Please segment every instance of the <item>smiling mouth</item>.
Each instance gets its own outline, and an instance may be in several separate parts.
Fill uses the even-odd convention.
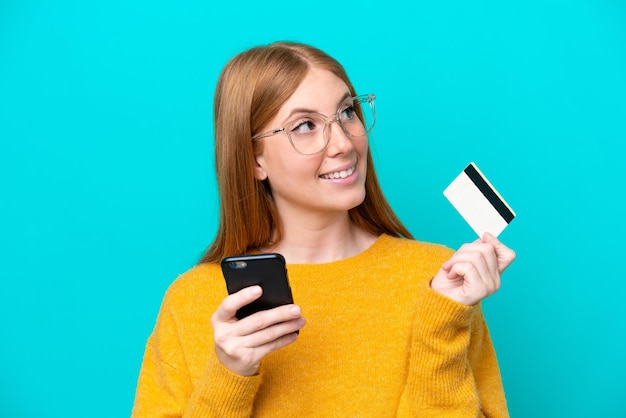
[[[353,174],[356,168],[357,167],[353,166],[348,169],[330,173],[325,173],[327,174],[320,175],[320,178],[325,179],[334,179],[345,178]]]

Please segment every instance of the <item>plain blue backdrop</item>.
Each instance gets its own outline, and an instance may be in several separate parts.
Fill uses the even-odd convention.
[[[196,262],[214,235],[218,210],[212,156],[212,96],[219,70],[232,55],[248,47],[281,39],[311,42],[343,62],[359,92],[377,94],[378,124],[372,136],[372,150],[385,192],[403,221],[419,239],[457,246],[475,237],[442,195],[442,190],[469,161],[475,161],[519,215],[500,237],[518,252],[518,259],[506,274],[502,290],[483,304],[498,354],[512,417],[626,417],[626,328],[623,242],[626,231],[623,206],[626,127],[626,4],[616,0],[573,0],[397,2],[364,1],[349,3],[238,2],[115,0],[70,1],[0,0],[0,417],[128,417],[144,347],[168,284]]]

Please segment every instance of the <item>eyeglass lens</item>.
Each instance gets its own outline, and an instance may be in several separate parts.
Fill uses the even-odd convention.
[[[325,130],[329,129],[327,121],[324,117],[318,114],[310,114],[297,119],[290,124],[288,128],[288,132],[291,143],[297,151],[303,154],[314,154],[322,151],[326,146],[328,142],[330,133]],[[357,137],[361,137],[369,134],[375,122],[375,116],[373,104],[366,99],[356,99],[352,102],[348,103],[340,108],[335,116],[339,124],[347,135]]]

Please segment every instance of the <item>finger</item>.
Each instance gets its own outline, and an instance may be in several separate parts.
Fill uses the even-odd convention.
[[[455,280],[461,278],[469,282],[484,282],[489,281],[484,278],[489,276],[486,274],[484,266],[479,269],[475,263],[469,259],[467,260],[458,262],[453,265],[450,270],[447,274],[447,278],[451,280]]]
[[[260,297],[262,293],[262,288],[259,286],[252,286],[243,289],[226,297],[219,306],[214,315],[215,319],[222,321],[228,321],[234,319],[237,311],[244,306],[252,302]]]
[[[270,326],[246,336],[244,341],[241,343],[246,347],[258,349],[268,345],[273,348],[271,344],[287,335],[296,333],[303,328],[306,322],[303,317],[298,317],[298,318],[283,322]]]
[[[215,349],[220,362],[232,371],[241,375],[251,375],[257,373],[261,361],[266,355],[295,341],[297,337],[297,333],[305,324],[304,318],[300,317],[294,320],[275,325],[275,329],[265,329],[249,335],[241,335],[238,328],[244,319],[228,324],[223,324],[224,333],[215,332]]]
[[[472,251],[473,246],[477,245],[478,244],[484,244],[484,240],[478,239],[471,243],[465,243],[460,246],[450,259],[443,264],[442,267],[445,270],[449,270],[451,266],[454,262],[453,257],[466,252],[471,251]]]
[[[301,310],[299,306],[295,305],[284,305],[275,308],[258,312],[247,317],[239,321],[239,335],[249,335],[277,324],[300,318],[301,316]]]
[[[494,278],[490,277],[486,279],[480,274],[472,263],[466,262],[468,263],[458,263],[453,266],[448,276],[449,279],[453,281],[455,280],[462,281],[462,285],[463,293],[472,300],[475,301],[481,300],[497,291],[500,285],[499,276]]]
[[[506,246],[499,241],[497,237],[492,234],[487,232],[483,236],[483,240],[488,243],[494,246],[496,256],[498,272],[502,273],[515,259],[516,255],[515,251]]]
[[[454,263],[451,267],[447,275],[448,280],[458,280],[461,276],[465,282],[464,286],[478,287],[486,289],[491,293],[495,292],[500,286],[500,275],[495,266],[495,257],[491,246],[491,251],[486,254],[480,251],[470,251],[461,252],[454,258]],[[486,259],[491,258],[491,263]],[[474,249],[477,247],[473,243]]]
[[[446,276],[449,280],[453,281],[462,278],[470,277],[469,276],[475,268],[471,262],[467,261],[460,261],[451,265],[451,266]]]
[[[442,267],[443,270],[449,272],[452,267],[455,263],[466,262],[472,263],[476,268],[482,277],[486,279],[489,277],[498,275],[497,262],[495,252],[493,245],[484,243],[478,243],[464,244]]]
[[[478,251],[480,251],[485,261],[490,275],[495,276],[499,275],[499,271],[497,262],[497,258],[494,245],[490,243],[487,243],[481,240],[480,244],[474,244],[474,248]]]
[[[259,358],[263,358],[269,354],[294,342],[295,342],[298,337],[298,334],[294,332],[289,333],[260,346],[255,349],[256,354]]]

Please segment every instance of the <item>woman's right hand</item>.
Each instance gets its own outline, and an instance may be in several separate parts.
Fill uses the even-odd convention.
[[[215,347],[218,358],[223,365],[234,373],[244,376],[249,376],[257,374],[263,357],[272,352],[293,343],[297,338],[297,333],[305,324],[305,320],[301,315],[301,311],[299,307],[293,304],[280,306],[272,309],[258,312],[240,320],[235,317],[237,310],[262,296],[262,290],[260,286],[251,286],[229,296],[225,298],[211,318],[211,323],[214,331]]]

